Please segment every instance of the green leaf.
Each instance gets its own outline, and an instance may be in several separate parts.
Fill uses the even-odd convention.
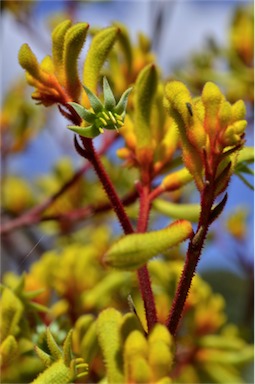
[[[15,335],[18,330],[18,326],[23,314],[24,307],[21,301],[14,294],[9,288],[4,288],[1,299],[1,309],[0,313],[1,317],[1,335],[2,341],[9,335]]]
[[[116,105],[116,101],[112,91],[106,77],[104,77],[103,80],[103,88],[104,100],[105,108],[110,111],[114,110],[113,109]]]
[[[47,328],[46,335],[47,344],[50,351],[55,360],[62,358],[62,352],[60,348],[58,346],[56,342],[51,333],[49,328]]]
[[[237,173],[237,175],[249,189],[254,190],[254,186],[247,180],[241,175],[243,174]]]
[[[237,165],[243,162],[253,163],[254,159],[254,148],[252,147],[247,147],[249,146],[242,148],[239,152],[237,161]]]
[[[225,206],[227,201],[228,195],[226,192],[225,194],[221,201],[211,210],[209,220],[210,224],[213,223],[222,212]]]
[[[102,103],[98,97],[88,88],[84,85],[83,86],[83,87],[87,94],[90,102],[91,106],[95,112],[96,114],[102,111],[104,107]]]
[[[64,342],[63,349],[63,354],[64,362],[66,366],[69,366],[71,362],[73,356],[72,355],[72,336],[73,330],[71,329],[68,333]]]
[[[88,138],[93,138],[99,135],[100,133],[99,129],[94,125],[85,127],[77,126],[67,126],[67,128],[80,135],[81,136]]]
[[[133,234],[127,235],[112,245],[104,257],[105,264],[115,268],[133,270],[140,267],[153,257],[161,253],[187,239],[191,236],[193,232],[192,227],[190,222],[185,220],[178,220],[166,228],[156,231],[140,234],[135,233]]]
[[[101,312],[97,320],[97,328],[99,343],[102,351],[106,366],[108,382],[113,384],[118,383],[124,383],[124,378],[121,369],[122,364],[120,358],[120,350],[121,346],[120,335],[119,331],[122,317],[120,313],[116,310],[112,308],[109,308]]]
[[[156,199],[153,203],[153,207],[159,212],[169,217],[176,219],[184,219],[188,220],[192,222],[198,222],[199,217],[201,208],[199,204],[180,204],[174,203],[160,199]]]
[[[65,85],[70,96],[74,100],[78,100],[80,94],[81,86],[78,73],[77,62],[79,55],[84,43],[86,38],[89,25],[88,23],[78,23],[69,28],[65,36],[63,57],[65,80]]]
[[[93,112],[91,112],[83,107],[79,104],[74,102],[69,102],[68,104],[72,106],[77,113],[81,118],[89,123],[93,124],[95,120],[96,116]]]
[[[45,367],[49,367],[52,364],[53,360],[50,355],[37,346],[34,347],[34,348],[37,355],[40,359],[44,365]]]
[[[19,351],[18,343],[17,342],[13,335],[10,335],[5,338],[5,340],[1,343],[0,347],[1,365],[1,367],[10,365],[13,359],[18,355]]]
[[[244,173],[252,175],[254,175],[254,170],[253,170],[250,168],[248,166],[246,162],[244,162],[239,164],[238,164],[235,169],[235,173],[237,174]]]
[[[134,87],[129,87],[121,96],[121,97],[116,106],[114,109],[114,112],[120,115],[122,115],[124,111],[125,112],[127,105],[129,95],[133,88]]]

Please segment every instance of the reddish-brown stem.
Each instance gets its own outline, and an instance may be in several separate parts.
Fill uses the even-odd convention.
[[[175,335],[183,312],[184,307],[192,281],[201,253],[206,237],[207,232],[210,224],[210,219],[211,211],[214,201],[214,191],[213,180],[211,179],[205,186],[201,196],[201,211],[198,226],[196,233],[189,243],[184,267],[175,295],[172,305],[167,323],[169,330],[172,335]]]
[[[159,186],[158,186],[151,191],[149,198],[151,202],[157,198],[159,196],[165,192],[166,192],[162,187],[160,184]]]
[[[121,200],[118,195],[112,183],[101,162],[100,158],[94,148],[92,140],[81,137],[85,149],[87,153],[87,157],[93,166],[102,185],[108,197],[117,216],[125,234],[130,234],[134,232],[133,228],[129,219],[127,215]]]
[[[139,268],[137,272],[140,289],[144,303],[147,322],[148,332],[150,332],[157,322],[157,316],[155,302],[152,290],[150,278],[147,266],[145,264],[143,267]],[[147,230],[150,208],[150,201],[149,196],[150,190],[147,185],[141,185],[140,188],[140,208],[138,221],[137,228],[137,232],[143,233]]]
[[[111,204],[108,200],[107,202],[103,201],[102,203],[99,202],[95,205],[90,204],[84,207],[79,208],[71,210],[66,212],[49,215],[44,215],[41,219],[41,221],[50,221],[54,220],[61,221],[67,221],[70,223],[78,222],[82,220],[85,220],[96,214],[108,211],[113,208]],[[137,200],[137,191],[133,190],[121,199],[123,206],[127,206],[133,203]]]
[[[21,227],[30,225],[35,224],[41,221],[43,212],[48,208],[61,196],[80,179],[85,172],[91,167],[91,163],[85,162],[87,163],[70,178],[55,194],[51,196],[41,203],[35,206],[23,214],[21,216],[2,224],[0,227],[0,233],[4,234]],[[113,140],[115,140],[115,136],[111,136],[108,140],[105,140],[100,149],[98,153],[102,154],[106,152],[112,144]]]
[[[44,211],[51,205],[61,196],[73,185],[77,182],[77,181],[90,166],[88,162],[77,172],[75,173],[73,177],[58,190],[55,194],[36,206],[32,208],[21,216],[6,223],[3,223],[0,229],[0,233],[4,234],[8,232],[23,226],[31,225],[32,224],[37,223],[41,220],[41,216]]]
[[[134,230],[128,217],[125,211],[124,206],[117,193],[112,183],[101,162],[100,158],[94,149],[92,140],[83,138],[81,137],[85,150],[86,155],[92,164],[103,187],[109,199],[121,225],[125,234],[130,234],[134,232]],[[148,330],[149,331],[153,328],[157,321],[156,309],[148,271],[146,266],[141,267],[137,273],[141,292],[144,303],[146,315]],[[137,232],[142,232],[146,231],[148,221],[150,206],[149,193],[150,191],[148,186],[141,186],[140,195],[140,209]]]

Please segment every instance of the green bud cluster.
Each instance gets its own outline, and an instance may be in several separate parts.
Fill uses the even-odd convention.
[[[104,132],[104,129],[112,130],[115,129],[117,130],[123,126],[129,94],[133,88],[128,88],[122,95],[118,103],[116,101],[106,77],[103,78],[103,87],[104,105],[101,101],[90,89],[83,85],[83,87],[89,99],[93,111],[87,109],[77,103],[73,102],[69,103],[85,123],[82,123],[82,126],[68,126],[69,129],[84,137],[93,138]],[[86,125],[87,122],[91,125]]]

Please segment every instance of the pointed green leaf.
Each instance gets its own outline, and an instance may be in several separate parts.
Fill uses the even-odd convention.
[[[254,159],[254,148],[248,146],[243,148],[239,151],[237,162],[237,164],[239,164],[243,162],[253,163]]]
[[[112,111],[112,110],[116,105],[116,101],[110,86],[106,77],[104,77],[103,80],[103,88],[104,100],[104,104],[106,109]]]
[[[241,173],[237,173],[237,175],[240,179],[247,187],[253,191],[254,191],[254,186],[247,180],[243,177]]]
[[[95,112],[96,114],[100,112],[104,109],[104,107],[102,103],[98,97],[88,88],[84,85],[83,86],[83,87],[87,94],[90,102],[91,106]]]
[[[124,383],[124,378],[121,369],[122,364],[121,361],[120,348],[121,350],[120,330],[120,326],[122,317],[120,313],[116,310],[112,308],[109,308],[101,312],[97,320],[97,328],[99,343],[102,351],[106,366],[108,383],[113,383],[111,384],[120,383]]]
[[[166,201],[162,199],[156,199],[153,203],[153,207],[159,212],[169,217],[176,219],[184,219],[188,220],[192,222],[198,222],[200,211],[201,209],[200,204],[181,204],[173,203],[169,201]]]
[[[76,126],[67,126],[67,128],[80,135],[81,136],[88,138],[93,138],[99,135],[100,133],[100,132],[96,126],[94,125],[86,127]]]
[[[240,173],[251,174],[249,175],[254,175],[254,170],[253,170],[250,168],[248,166],[245,162],[241,163],[240,163],[236,166],[235,171],[236,174]]]
[[[41,294],[44,293],[46,289],[44,288],[42,288],[37,290],[31,291],[26,291],[24,292],[24,296],[27,298],[25,299],[32,300]]]
[[[63,66],[63,60],[64,42],[67,31],[71,26],[71,24],[72,24],[70,20],[65,20],[56,26],[52,33],[52,56],[55,69],[56,74],[57,73],[58,77],[60,80],[61,84],[63,84],[64,77]]]
[[[73,330],[71,329],[68,333],[64,342],[63,349],[63,356],[64,362],[66,366],[70,366],[70,365],[72,358],[72,336]]]
[[[31,309],[32,308],[38,312],[48,313],[50,310],[49,308],[45,306],[35,302],[31,301],[31,303],[30,301],[28,305]]]
[[[3,340],[0,346],[1,366],[1,367],[10,365],[12,360],[13,359],[18,355],[19,351],[18,343],[17,342],[13,335],[9,335],[8,337]]]
[[[114,112],[120,115],[122,115],[124,111],[125,112],[127,105],[129,95],[133,88],[134,87],[131,87],[127,89],[122,95],[115,108],[114,107]]]
[[[62,352],[60,348],[58,346],[56,342],[51,333],[49,328],[47,328],[46,335],[47,344],[50,351],[55,360],[62,358]]]
[[[119,34],[119,28],[115,27],[108,27],[98,32],[93,38],[87,54],[86,59],[84,64],[83,77],[83,82],[91,91],[96,92],[97,83],[100,71],[103,65]],[[88,102],[87,97],[83,97],[82,104],[86,107],[88,107]]]
[[[14,289],[13,291],[17,296],[21,296],[22,292],[23,293],[25,285],[25,278],[26,274],[24,273],[23,273],[18,280],[17,284]]]
[[[40,348],[37,346],[34,347],[34,348],[37,355],[40,359],[44,365],[45,367],[49,367],[52,364],[53,360],[49,354],[45,352]]]
[[[192,227],[190,222],[185,220],[178,220],[170,225],[166,228],[156,231],[140,234],[135,233],[133,234],[127,235],[118,241],[109,249],[104,258],[105,263],[114,268],[133,270],[139,268],[153,257],[161,253],[187,239],[191,236],[193,232]]]
[[[209,220],[210,224],[213,223],[222,212],[226,204],[228,195],[226,192],[222,200],[211,210]]]
[[[81,118],[89,123],[93,124],[94,120],[95,122],[96,115],[88,110],[84,108],[84,107],[77,103],[73,102],[69,102],[68,104],[70,104]]]
[[[24,307],[22,303],[14,293],[8,288],[4,288],[1,299],[0,324],[1,322],[1,337],[3,341],[8,335],[15,335],[18,330],[18,325],[21,319],[24,309]]]
[[[81,23],[76,24],[69,28],[65,36],[63,57],[65,77],[65,85],[69,94],[73,100],[78,100],[80,93],[81,88],[81,84],[79,79],[77,63],[78,58],[86,38],[89,25],[88,23]]]

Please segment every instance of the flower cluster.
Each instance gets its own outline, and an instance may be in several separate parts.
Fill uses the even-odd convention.
[[[69,101],[78,100],[81,89],[77,66],[77,61],[81,50],[87,35],[89,23],[77,23],[72,26],[70,20],[66,20],[57,26],[52,33],[52,56],[46,56],[40,64],[28,44],[23,44],[19,52],[19,63],[26,71],[27,80],[29,84],[35,87],[35,91],[31,97],[46,106],[56,103],[64,104]]]
[[[246,111],[244,102],[240,100],[232,105],[227,101],[224,96],[216,85],[210,82],[206,83],[203,90],[200,98],[192,98],[187,88],[182,82],[177,81],[173,81],[166,84],[164,104],[169,113],[176,121],[181,136],[184,163],[194,178],[198,189],[202,191],[206,183],[213,180],[216,182],[215,189],[216,189],[215,196],[222,192],[226,187],[233,172],[237,157],[236,155],[244,143],[244,132],[247,125],[245,118]]]

